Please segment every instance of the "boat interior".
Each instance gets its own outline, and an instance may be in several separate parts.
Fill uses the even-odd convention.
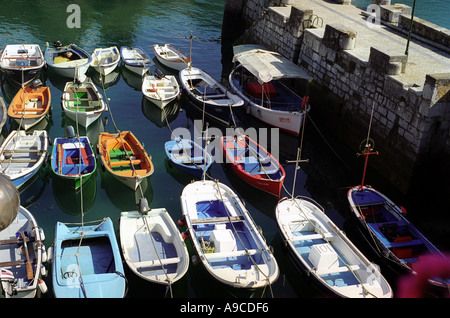
[[[302,98],[289,88],[285,80],[275,80],[262,84],[259,83],[255,77],[246,70],[239,67],[234,72],[233,83],[247,98],[256,104],[268,108],[276,110],[293,111],[300,111],[302,108]]]
[[[131,261],[139,272],[144,275],[149,275],[156,276],[161,275],[163,280],[166,273],[171,274],[177,273],[177,268],[181,261],[181,260],[178,256],[177,251],[170,233],[166,233],[165,229],[158,223],[149,231],[146,226],[144,226],[137,230],[134,236],[134,243],[137,248],[129,249],[128,254]]]
[[[88,275],[96,275],[100,274],[113,273],[116,271],[113,252],[112,253],[111,243],[108,236],[99,235],[99,236],[85,237],[81,239],[74,239],[64,240],[61,244],[60,267],[59,278],[68,282],[71,279],[76,278],[78,283],[78,277],[83,277],[84,281]]]
[[[95,164],[93,156],[90,148],[85,146],[85,144],[78,142],[69,141],[58,144],[57,151],[57,165],[55,168],[58,173],[65,175],[73,175],[86,174],[90,173],[94,170]],[[61,161],[59,159],[62,154]]]
[[[317,274],[331,286],[336,287],[343,287],[360,284],[353,271],[357,271],[360,269],[358,265],[352,265],[351,270],[345,265],[350,263],[339,250],[333,242],[336,235],[327,231],[314,220],[310,219],[289,222],[289,230],[291,234],[291,241],[297,251],[310,268],[314,270]]]
[[[252,143],[251,145],[244,139],[239,137],[236,139],[228,137],[224,141],[227,151],[236,163],[242,165],[244,171],[252,175],[266,175],[274,180],[278,179],[282,177],[282,173],[278,166],[266,152],[263,156],[258,150],[258,146]]]
[[[242,216],[228,216],[225,206],[221,200],[215,200],[211,201],[204,201],[196,203],[198,218],[191,220],[196,237],[202,248],[204,255],[213,269],[225,268],[231,268],[234,270],[244,270],[249,269],[255,264],[249,259],[249,255],[252,255],[253,261],[257,264],[263,264],[264,260],[262,257],[261,250],[258,246],[251,232]]]
[[[420,238],[418,233],[411,227],[410,223],[396,215],[398,212],[392,211],[395,207],[389,205],[384,199],[373,192],[364,191],[364,197],[363,199],[360,192],[352,195],[355,203],[361,202],[356,205],[366,223],[381,241],[383,245],[387,247],[397,257],[407,263],[413,263],[418,260],[418,256],[427,252],[428,248],[424,241]]]

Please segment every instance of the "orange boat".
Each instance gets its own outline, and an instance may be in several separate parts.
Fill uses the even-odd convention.
[[[40,122],[49,112],[51,108],[51,98],[50,87],[24,87],[19,90],[11,102],[8,109],[8,116],[14,119],[20,126],[26,130]]]
[[[130,131],[124,131],[122,132],[113,134],[104,132],[99,134],[98,146],[103,166],[114,176],[120,181],[135,191],[143,179],[151,175],[155,169],[149,156],[142,145]]]

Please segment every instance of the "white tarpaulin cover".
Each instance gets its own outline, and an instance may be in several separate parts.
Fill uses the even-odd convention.
[[[233,49],[234,53],[233,62],[238,62],[256,77],[260,83],[269,82],[272,80],[277,80],[283,78],[303,78],[309,80],[313,77],[304,69],[285,58],[280,55],[279,53],[270,51],[259,45],[246,44],[248,45],[242,45],[234,46]]]

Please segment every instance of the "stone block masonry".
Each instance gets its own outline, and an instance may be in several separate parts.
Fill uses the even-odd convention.
[[[438,158],[435,164],[441,164],[450,158],[450,61],[449,54],[416,41],[412,41],[408,56],[405,51],[406,36],[384,26],[370,26],[361,11],[350,5],[345,5],[318,0],[296,0],[292,6],[283,6],[280,1],[248,0],[243,12],[248,26],[240,42],[261,44],[281,54],[309,70],[313,76],[317,97],[322,96],[324,92],[333,97],[334,105],[317,104],[318,111],[328,122],[335,132],[354,149],[365,138],[373,106],[374,110],[371,136],[376,141],[377,147],[384,159],[376,161],[376,168],[401,190],[407,192],[415,169],[428,157]],[[390,24],[405,25],[409,12],[404,6],[396,5],[395,10],[402,11],[393,13],[387,3],[382,15]],[[429,33],[416,26],[416,32]],[[446,31],[439,28],[437,33],[446,35]],[[439,39],[438,44],[446,43],[445,37]]]

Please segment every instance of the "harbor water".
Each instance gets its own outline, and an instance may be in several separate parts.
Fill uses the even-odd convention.
[[[172,138],[174,129],[187,128],[194,136],[195,120],[202,120],[202,114],[194,112],[183,97],[168,106],[166,118],[157,107],[146,100],[141,91],[142,79],[120,66],[103,83],[96,72],[90,68],[89,73],[108,102],[109,111],[87,130],[80,128],[80,134],[86,134],[96,147],[99,132],[132,131],[151,156],[155,169],[153,175],[142,185],[142,191],[133,192],[99,167],[94,177],[85,184],[82,191],[77,192],[53,177],[49,165],[42,169],[34,180],[21,189],[21,202],[35,217],[45,232],[47,248],[52,244],[56,222],[72,223],[81,221],[81,212],[85,222],[109,217],[113,220],[118,240],[120,212],[137,210],[137,200],[142,196],[146,197],[151,208],[167,208],[175,222],[181,218],[180,194],[192,178],[168,165],[163,144]],[[59,40],[64,44],[73,43],[90,52],[99,47],[140,45],[154,58],[152,45],[169,43],[192,56],[193,65],[202,69],[218,80],[224,78],[223,69],[229,69],[231,61],[222,57],[222,23],[225,0],[120,1],[112,0],[76,0],[80,10],[80,27],[71,27],[72,18],[67,1],[34,1],[32,7],[27,0],[11,1],[0,0],[0,49],[8,44],[37,43],[44,51],[46,44]],[[303,195],[311,197],[323,206],[328,216],[364,251],[349,219],[349,209],[346,197],[348,188],[360,183],[364,160],[355,156],[358,149],[347,149],[343,142],[334,138],[312,113],[306,122],[302,156],[310,162],[301,164],[295,186],[295,195]],[[275,218],[276,199],[245,184],[224,163],[214,163],[209,174],[213,178],[230,186],[241,197],[254,220],[261,229],[268,245],[272,246],[280,269],[280,276],[274,284],[264,291],[264,297],[287,298],[312,298],[327,297],[311,286],[309,281],[296,270],[283,249]],[[382,191],[409,211],[410,217],[437,246],[447,250],[450,246],[448,240],[449,214],[435,211],[439,204],[431,203],[425,217],[413,196],[402,194],[371,169],[370,162],[366,181]],[[202,267],[191,262],[189,270],[183,279],[173,286],[173,297],[180,298],[242,297],[261,297],[261,291],[251,294],[243,294],[224,288],[213,280]],[[237,119],[237,125],[245,130],[253,126],[259,133],[279,136],[268,146],[279,151],[279,161],[283,164],[287,175],[281,196],[288,196],[292,192],[295,166],[285,161],[295,159],[299,138],[273,131],[244,117]],[[49,68],[42,76],[43,84],[50,87],[52,98],[52,112],[49,119],[36,128],[47,129],[51,140],[65,135],[65,126],[75,124],[65,117],[60,104],[64,86],[68,79],[59,77]],[[130,271],[125,269],[128,285],[127,298],[161,298],[169,296],[166,291],[138,278]],[[0,94],[7,106],[19,89],[3,77]],[[422,17],[436,23],[448,23],[448,15],[441,10],[426,13],[422,10]],[[6,135],[18,126],[9,119],[1,135]],[[45,280],[50,291],[41,297],[52,298],[51,285],[51,268]],[[225,133],[225,129],[209,121],[209,127]],[[440,5],[448,9],[448,0],[433,0]],[[395,287],[397,278],[386,272],[391,284]],[[367,254],[367,258],[377,262],[373,255]],[[194,251],[186,240],[191,256]],[[194,36],[191,50],[189,37]],[[420,10],[434,9],[431,5]],[[375,160],[383,160],[381,154]]]

